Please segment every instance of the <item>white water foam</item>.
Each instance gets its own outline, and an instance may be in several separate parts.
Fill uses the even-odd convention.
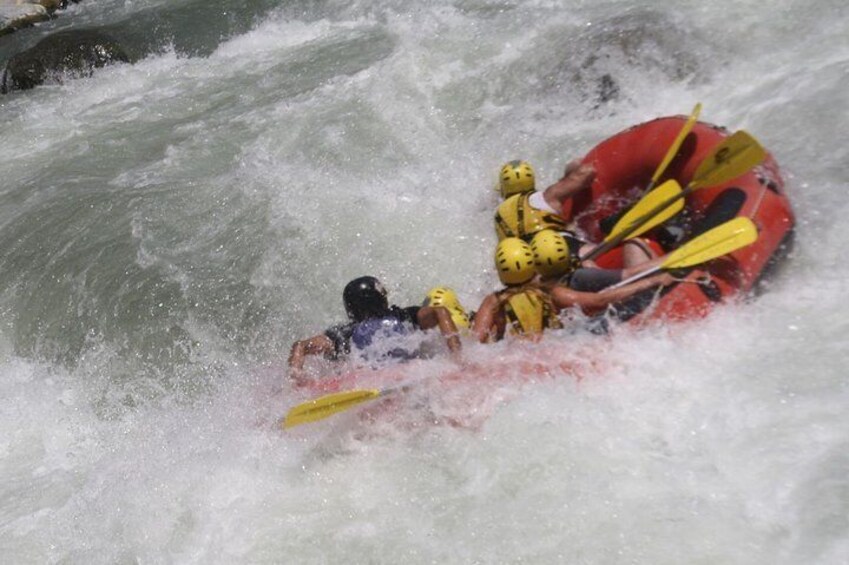
[[[630,2],[492,4],[459,2],[411,9],[389,1],[324,6],[319,17],[294,20],[276,12],[203,58],[166,53],[0,100],[2,315],[0,482],[0,552],[11,562],[299,563],[328,562],[845,563],[849,545],[844,362],[846,358],[845,174],[847,11],[840,3],[715,6],[681,0],[659,12]],[[319,332],[343,316],[339,293],[346,280],[368,272],[383,277],[396,304],[419,303],[430,286],[449,283],[470,308],[497,284],[490,266],[494,172],[502,162],[519,156],[533,161],[543,184],[555,180],[566,163],[615,131],[659,115],[687,113],[696,101],[704,103],[703,120],[753,132],[775,155],[786,174],[799,221],[796,250],[767,293],[752,303],[728,306],[704,321],[616,334],[612,340],[553,334],[537,346],[466,346],[466,359],[480,367],[513,366],[490,380],[440,388],[432,377],[456,370],[445,360],[397,371],[430,380],[400,399],[398,411],[366,424],[353,412],[284,433],[273,423],[298,397],[280,385],[286,350],[294,338]],[[618,84],[618,98],[600,104],[595,86],[605,73]],[[533,383],[525,380],[523,358],[543,359]],[[456,418],[475,424],[470,428],[447,425]]]

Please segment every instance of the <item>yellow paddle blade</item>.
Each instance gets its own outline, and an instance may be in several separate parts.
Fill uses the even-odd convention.
[[[695,238],[668,255],[661,265],[662,269],[675,269],[693,266],[725,255],[750,244],[757,240],[758,234],[756,226],[749,218],[740,217],[718,226]]]
[[[697,103],[693,109],[688,119],[676,138],[667,152],[663,160],[652,177],[650,186],[654,186],[677,153],[685,138],[692,129],[699,116],[701,109],[701,103]]]
[[[628,238],[636,237],[662,223],[682,210],[684,206],[684,200],[678,197],[682,194],[682,188],[676,180],[669,180],[647,194],[632,207],[616,224],[603,242],[607,242],[626,232]],[[668,203],[666,207],[637,228],[632,230],[632,225],[639,221],[648,214],[658,208],[664,203]]]
[[[762,162],[766,155],[766,152],[756,139],[746,132],[741,130],[723,140],[702,162],[697,169],[688,187],[693,189],[705,186],[711,186],[727,182],[744,174]]]
[[[295,426],[320,420],[342,411],[347,410],[365,401],[381,396],[381,391],[377,389],[362,389],[335,393],[319,397],[296,406],[289,410],[282,424],[284,430]]]

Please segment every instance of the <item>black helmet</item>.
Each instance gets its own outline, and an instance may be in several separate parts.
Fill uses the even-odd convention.
[[[343,293],[344,306],[349,319],[356,322],[383,315],[388,309],[387,292],[378,279],[370,276],[364,276],[350,281],[345,287]]]

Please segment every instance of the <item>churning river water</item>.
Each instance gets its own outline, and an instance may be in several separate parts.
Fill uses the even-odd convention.
[[[849,268],[848,263],[849,9],[843,0],[642,3],[634,0],[556,1],[233,1],[84,0],[45,25],[0,38],[0,60],[56,29],[103,25],[142,53],[139,61],[0,97],[0,553],[8,563],[623,563],[836,564],[849,562]],[[420,394],[391,417],[368,424],[346,415],[284,434],[273,423],[298,399],[281,383],[288,349],[295,338],[318,333],[344,316],[339,292],[348,279],[368,273],[380,276],[398,305],[418,304],[430,286],[450,285],[470,308],[497,285],[491,264],[495,174],[503,161],[522,157],[533,163],[543,186],[557,179],[564,165],[616,131],[660,115],[685,114],[700,100],[703,120],[753,133],[781,164],[798,221],[795,251],[758,300],[723,307],[705,321],[617,333],[611,341],[587,335],[550,335],[539,345],[468,346],[466,358],[481,365],[545,352],[557,366],[593,359],[579,383],[571,374],[524,384],[519,374],[478,386],[474,398]],[[472,428],[418,424],[421,414],[464,412],[477,416]],[[451,371],[450,361],[435,359],[427,372]]]

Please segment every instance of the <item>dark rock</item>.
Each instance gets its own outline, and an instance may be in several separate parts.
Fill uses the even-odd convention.
[[[16,55],[9,60],[0,82],[0,92],[6,93],[13,90],[29,89],[45,82],[61,82],[64,77],[76,77],[91,76],[95,68],[103,67],[114,62],[131,62],[131,58],[123,46],[106,33],[94,29],[65,30],[48,36],[31,48]]]

